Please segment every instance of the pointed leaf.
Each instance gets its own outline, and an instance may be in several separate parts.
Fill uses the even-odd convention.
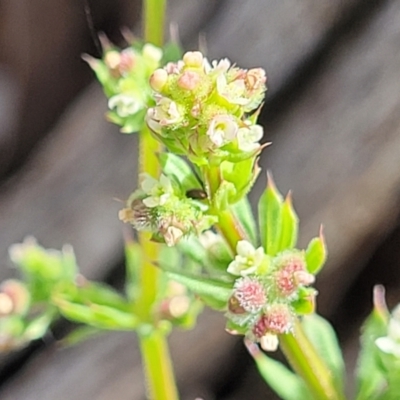
[[[223,302],[227,303],[232,293],[232,284],[227,283],[207,278],[187,275],[183,275],[180,273],[166,272],[169,278],[186,286],[190,290],[201,297],[204,296],[205,298],[212,299],[219,302]]]
[[[320,271],[324,264],[326,260],[327,256],[327,251],[323,234],[321,229],[319,237],[312,239],[309,244],[306,251],[306,259],[308,273],[309,272],[313,274],[317,274]]]
[[[258,208],[259,218],[260,236],[261,244],[264,248],[267,254],[273,256],[277,254],[279,248],[281,233],[282,216],[281,213],[283,200],[281,195],[275,186],[271,176],[268,173],[268,184],[266,189],[259,200]]]
[[[282,216],[282,226],[279,247],[278,252],[288,249],[295,248],[297,241],[299,220],[297,215],[293,207],[290,192],[284,202],[281,210]]]
[[[313,344],[320,355],[324,360],[326,364],[332,372],[335,382],[336,387],[343,388],[344,368],[344,363],[342,353],[334,330],[329,322],[317,314],[312,314],[303,317],[302,324],[307,336]]]
[[[165,152],[158,155],[159,160],[164,174],[175,179],[175,180],[181,187],[184,192],[194,189],[202,189],[201,185],[194,173],[186,161],[172,153],[165,153]]]
[[[301,378],[296,375],[288,369],[281,363],[272,359],[265,354],[261,352],[256,344],[246,342],[246,345],[249,351],[256,363],[259,372],[261,376],[270,387],[284,400],[295,400],[308,399],[312,398]]]
[[[256,245],[257,243],[256,222],[249,202],[247,197],[243,197],[240,201],[232,205],[231,208],[236,218],[237,218],[247,235],[253,245]]]
[[[101,335],[102,331],[98,329],[91,326],[79,326],[61,340],[59,342],[61,346],[65,347],[69,347],[74,346],[82,342],[92,338]]]

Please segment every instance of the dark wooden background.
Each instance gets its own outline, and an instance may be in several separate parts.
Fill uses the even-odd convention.
[[[267,70],[269,91],[261,118],[265,128],[265,139],[274,143],[262,154],[261,167],[272,171],[278,186],[283,192],[293,189],[295,206],[301,219],[301,245],[317,234],[320,222],[324,224],[330,258],[318,281],[320,312],[335,323],[348,361],[348,377],[354,367],[360,323],[370,309],[372,286],[377,282],[386,284],[390,305],[400,301],[400,15],[400,2],[393,0],[264,0],[170,0],[169,19],[179,24],[182,41],[187,49],[196,49],[200,31],[206,35],[210,58],[228,57],[242,67],[262,66]],[[122,259],[122,227],[116,216],[119,205],[112,198],[126,198],[135,185],[136,137],[119,134],[118,129],[104,121],[106,102],[90,71],[80,58],[81,53],[97,54],[85,17],[84,0],[0,0],[0,280],[15,275],[7,256],[7,247],[29,235],[35,235],[43,246],[60,248],[66,241],[74,246],[83,273],[91,279],[112,280],[120,274]],[[0,398],[5,400],[144,399],[144,387],[137,344],[130,334],[109,334],[71,349],[58,350],[52,340],[36,343],[24,351],[0,358]],[[241,343],[225,333],[223,316],[206,311],[195,330],[188,333],[176,332],[170,337],[182,399],[193,400],[197,395],[207,400],[274,399],[257,374]],[[96,29],[104,31],[115,41],[121,41],[120,26],[133,26],[141,11],[136,0],[91,0],[90,4]],[[265,174],[261,175],[251,196],[255,203],[265,184]]]

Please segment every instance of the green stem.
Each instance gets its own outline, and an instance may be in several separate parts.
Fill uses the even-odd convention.
[[[151,331],[145,334],[139,331],[138,337],[142,356],[148,392],[148,398],[152,400],[178,400],[179,396],[177,391],[174,374],[165,332],[158,328],[153,313],[159,290],[160,272],[154,265],[153,261],[157,260],[159,252],[159,246],[150,240],[150,235],[144,231],[138,235],[143,254],[143,261],[140,272],[140,286],[141,290],[135,305],[135,310],[143,322],[152,325]],[[166,4],[166,0],[145,0],[143,17],[144,27],[144,37],[145,41],[161,47],[163,43],[163,34]],[[139,136],[139,174],[145,172],[156,178],[160,175],[161,171],[156,154],[162,151],[162,145],[154,139],[146,125]]]
[[[310,391],[317,400],[340,400],[344,399],[343,394],[339,393],[335,386],[331,372],[317,353],[305,334],[299,321],[297,320],[294,326],[294,332],[291,334],[280,335],[279,339],[280,347],[285,356],[296,373],[303,378]]]
[[[148,335],[139,335],[140,348],[141,350],[148,391],[147,395],[149,399],[166,400],[178,399],[178,397],[172,365],[167,342],[166,341],[164,332],[155,331]]]
[[[143,5],[144,9],[143,12],[144,32],[144,36],[145,42],[153,44],[160,47],[163,45],[164,39],[164,30],[166,10],[166,0],[145,0]]]

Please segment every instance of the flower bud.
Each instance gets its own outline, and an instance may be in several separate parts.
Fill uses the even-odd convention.
[[[255,324],[253,328],[253,332],[256,337],[260,338],[269,333],[275,334],[275,335],[287,333],[292,329],[292,320],[293,318],[289,309],[285,304],[274,304],[266,311]]]
[[[260,338],[260,344],[263,350],[268,351],[276,351],[278,347],[279,343],[278,336],[270,333],[268,333],[266,334]]]
[[[152,89],[158,92],[161,92],[168,80],[168,74],[166,70],[161,68],[154,71],[150,78],[150,85]]]
[[[192,71],[185,71],[180,77],[177,82],[179,87],[186,90],[194,90],[199,84],[201,80],[201,79],[200,75],[196,72]]]
[[[260,281],[255,278],[249,277],[243,277],[238,279],[235,283],[234,288],[234,296],[238,301],[241,307],[248,312],[252,313],[256,313],[260,311],[266,304],[267,298],[264,288]]]
[[[22,282],[15,280],[11,279],[3,282],[0,287],[0,316],[3,316],[13,314],[24,314],[27,310],[29,306],[29,298],[30,298],[28,290]]]
[[[203,64],[203,56],[201,52],[197,51],[192,51],[194,52],[188,51],[190,52],[186,52],[183,56],[183,60],[186,66],[190,67],[201,68]]]
[[[279,257],[277,261],[278,266],[275,275],[275,283],[279,293],[281,296],[288,297],[295,293],[300,285],[306,285],[314,282],[314,277],[306,271],[306,263],[303,254],[299,252],[293,252],[291,253],[286,253]]]

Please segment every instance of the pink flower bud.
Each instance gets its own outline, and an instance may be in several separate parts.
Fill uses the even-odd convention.
[[[197,87],[201,80],[201,79],[200,75],[196,72],[192,71],[185,71],[178,80],[178,86],[183,89],[188,90],[193,90]]]
[[[263,285],[255,278],[248,277],[244,277],[239,279],[235,282],[234,289],[234,296],[238,301],[241,307],[248,312],[255,313],[261,310],[266,303],[267,299],[265,291]]]
[[[269,333],[277,335],[287,333],[291,330],[292,326],[292,316],[287,306],[283,304],[275,304],[270,307],[265,314],[263,314],[253,327],[253,332],[256,337],[260,338]]]
[[[312,283],[314,280],[312,275],[307,273],[305,263],[304,257],[300,254],[284,254],[280,263],[279,268],[275,275],[275,282],[278,289],[280,295],[287,297],[295,293],[299,285],[304,285]]]
[[[153,72],[153,73],[150,78],[150,85],[152,89],[158,92],[160,92],[163,88],[167,82],[168,78],[168,74],[166,70],[162,69],[158,69]]]
[[[186,66],[191,67],[195,67],[199,68],[202,67],[203,61],[203,57],[202,53],[198,51],[193,51],[195,52],[186,52],[183,57],[183,60]]]

